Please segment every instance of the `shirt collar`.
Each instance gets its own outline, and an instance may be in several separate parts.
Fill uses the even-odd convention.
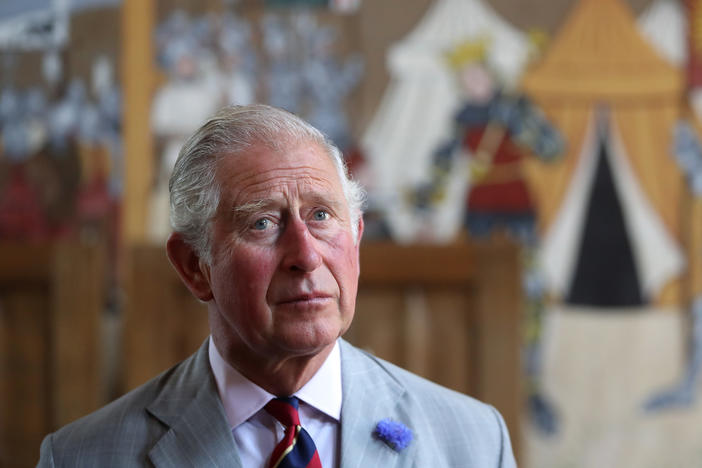
[[[265,406],[274,396],[245,377],[223,359],[210,336],[208,349],[210,363],[227,418],[233,429],[246,421]],[[304,402],[338,421],[340,421],[342,397],[341,374],[341,361],[338,340],[328,357],[316,373],[295,395]]]

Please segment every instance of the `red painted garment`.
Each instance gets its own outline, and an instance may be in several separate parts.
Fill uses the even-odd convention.
[[[479,213],[512,214],[534,213],[534,206],[522,171],[521,162],[525,152],[515,145],[511,140],[508,134],[504,132],[501,137],[498,145],[487,166],[486,172],[472,180],[467,203],[469,212]],[[463,144],[469,150],[472,158],[477,149],[485,132],[486,127],[467,129],[464,139]]]
[[[49,228],[46,217],[42,209],[39,196],[29,181],[22,166],[17,166],[12,169],[6,185],[0,194],[0,238],[19,240],[42,240],[49,237]]]

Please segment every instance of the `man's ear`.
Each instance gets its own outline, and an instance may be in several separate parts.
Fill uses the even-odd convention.
[[[210,283],[210,274],[209,267],[206,262],[202,260],[192,247],[185,241],[179,233],[172,233],[167,240],[166,247],[168,258],[183,282],[195,297],[204,302],[207,302],[213,298]]]
[[[356,248],[358,252],[358,250],[360,246],[364,228],[363,214],[361,214],[358,218],[358,229],[356,239]]]

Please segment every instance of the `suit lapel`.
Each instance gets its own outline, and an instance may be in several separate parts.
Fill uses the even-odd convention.
[[[158,419],[169,428],[148,454],[155,467],[188,466],[221,466],[242,468],[235,442],[216,389],[214,378],[210,370],[207,349],[207,340],[197,353],[176,370],[176,374],[171,377],[168,385],[147,409],[150,414]]]
[[[341,421],[341,468],[351,468],[372,466],[393,467],[411,467],[416,462],[417,444],[412,443],[403,450],[397,451],[391,448],[373,435],[377,423],[383,419],[389,418],[402,423],[409,427],[416,438],[418,429],[410,426],[412,419],[406,411],[407,405],[401,405],[406,392],[405,388],[389,374],[370,356],[358,350],[341,339],[342,378],[343,394]]]

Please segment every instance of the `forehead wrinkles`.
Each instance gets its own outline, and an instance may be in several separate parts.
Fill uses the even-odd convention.
[[[237,205],[259,199],[268,198],[272,195],[279,194],[286,196],[300,196],[311,191],[342,195],[341,187],[335,172],[330,173],[317,167],[309,166],[288,167],[276,168],[255,173],[241,173],[229,180],[229,184],[232,204]]]

